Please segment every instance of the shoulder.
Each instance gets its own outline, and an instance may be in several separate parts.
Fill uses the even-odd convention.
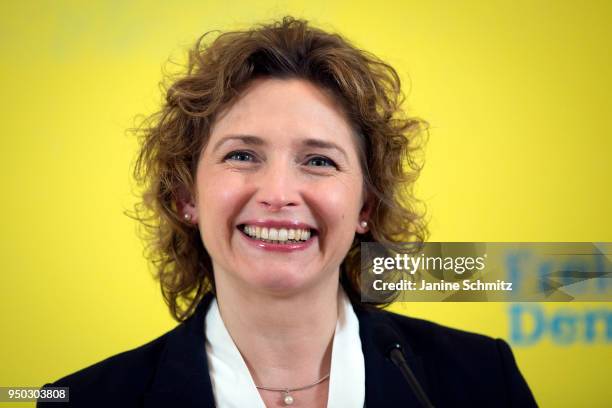
[[[517,365],[511,349],[507,342],[502,339],[451,328],[429,321],[405,316],[387,311],[372,311],[379,316],[374,319],[381,319],[392,325],[409,351],[421,360],[428,377],[434,383],[450,395],[454,395],[460,400],[462,395],[466,396],[469,389],[478,389],[477,393],[470,396],[483,401],[501,400],[507,402],[509,406],[537,406],[533,396]]]
[[[141,346],[112,356],[59,379],[54,382],[45,384],[44,387],[69,387],[70,398],[71,404],[79,404],[87,399],[90,404],[92,396],[98,396],[98,403],[117,401],[130,405],[139,403],[143,393],[149,386],[154,377],[158,363],[162,357],[165,349],[166,343],[171,331]],[[37,406],[46,406],[40,402]]]
[[[379,325],[389,325],[409,346],[416,354],[427,354],[433,352],[441,352],[459,347],[466,352],[474,351],[481,352],[495,352],[498,341],[504,341],[484,335],[457,329],[438,324],[431,321],[407,316],[381,309],[359,306],[354,307],[360,323],[366,331],[371,330],[376,331]]]
[[[415,353],[420,354],[427,354],[433,352],[456,352],[460,350],[463,353],[496,353],[500,342],[506,343],[503,340],[494,338],[484,335],[457,329],[438,324],[430,321],[406,316],[387,311],[381,311],[385,316],[403,336],[409,342]]]
[[[380,311],[389,320],[412,350],[414,354],[424,356],[449,366],[455,364],[464,366],[468,365],[476,369],[487,369],[500,375],[507,364],[515,364],[511,349],[507,343],[502,339],[457,329],[449,327],[425,320],[406,316],[387,311]]]
[[[205,351],[204,316],[212,298],[210,294],[202,299],[192,315],[173,329],[153,340],[137,348],[120,353],[48,384],[43,387],[69,387],[70,406],[143,406],[161,399],[165,401],[188,401],[181,406],[205,406],[212,398]],[[38,406],[46,406],[53,403],[39,403]]]

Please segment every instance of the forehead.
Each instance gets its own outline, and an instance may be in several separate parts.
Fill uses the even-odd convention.
[[[230,134],[251,134],[270,141],[287,142],[302,138],[317,138],[340,144],[354,144],[354,133],[343,109],[329,91],[324,90],[310,82],[302,79],[288,79],[267,78],[254,80],[230,107],[220,113],[211,130],[211,141]]]

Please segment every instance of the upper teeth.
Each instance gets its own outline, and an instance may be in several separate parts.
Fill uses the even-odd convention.
[[[275,241],[281,241],[281,242],[289,240],[300,241],[305,241],[309,239],[311,235],[311,231],[308,229],[293,229],[279,228],[281,229],[246,225],[244,228],[244,232],[248,235],[259,239],[263,239]]]

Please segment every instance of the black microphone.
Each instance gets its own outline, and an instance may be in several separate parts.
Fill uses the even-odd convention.
[[[394,329],[386,325],[381,324],[376,327],[374,331],[374,336],[375,342],[385,356],[391,360],[399,369],[413,391],[422,406],[428,408],[435,408],[432,404],[405,359],[401,344],[398,340],[400,338]]]

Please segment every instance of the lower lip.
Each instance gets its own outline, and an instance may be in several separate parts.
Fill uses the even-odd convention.
[[[316,237],[316,235],[311,236],[308,240],[300,242],[283,244],[271,243],[265,242],[251,237],[247,235],[242,231],[238,229],[241,235],[249,244],[267,251],[290,252],[303,250],[311,246]]]

